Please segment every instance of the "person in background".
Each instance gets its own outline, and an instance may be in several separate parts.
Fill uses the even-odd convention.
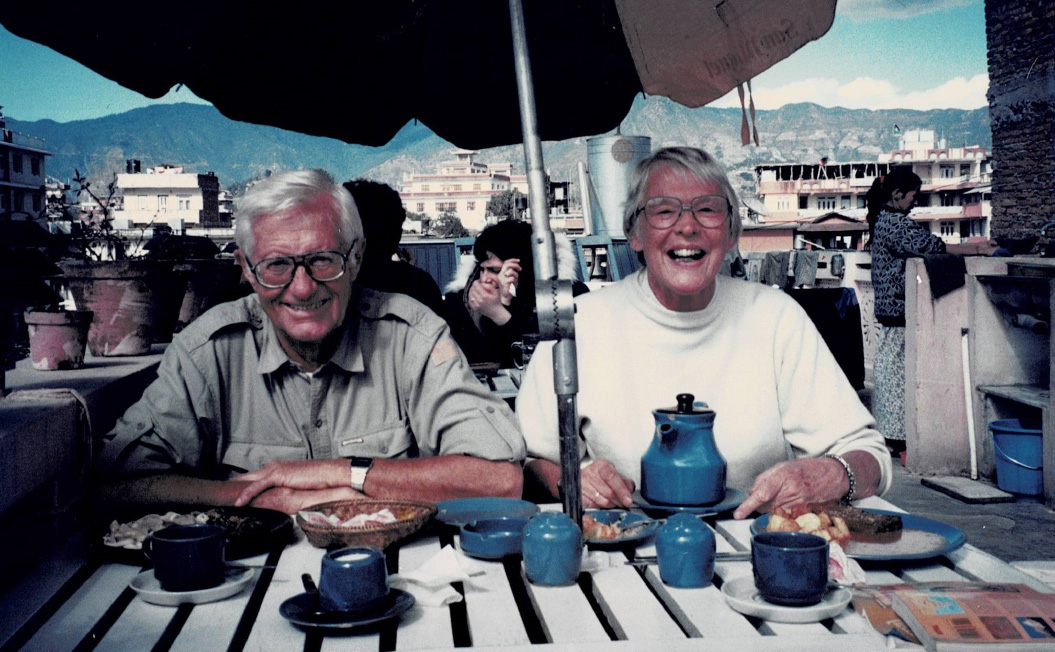
[[[438,285],[431,275],[409,263],[395,259],[402,234],[402,226],[406,218],[406,212],[398,193],[386,184],[363,179],[355,179],[342,184],[352,195],[361,216],[366,244],[362,264],[355,283],[375,290],[400,293],[413,297],[438,314],[442,314],[442,296]]]
[[[996,243],[947,244],[940,237],[909,217],[922,186],[922,179],[906,166],[892,168],[889,173],[876,179],[866,195],[871,255],[871,276],[874,294],[874,314],[881,327],[874,362],[874,390],[872,406],[879,428],[886,438],[888,447],[892,452],[905,451],[905,374],[906,260],[911,257],[919,257],[929,254],[989,254]]]
[[[471,264],[461,266],[458,277],[448,285],[444,300],[444,315],[450,325],[454,338],[465,353],[470,363],[494,363],[503,368],[513,367],[512,344],[527,335],[538,333],[533,262],[531,225],[521,221],[505,220],[485,228],[475,239]],[[574,278],[574,272],[571,268],[570,245],[558,241],[558,263],[562,268],[559,275],[563,278]],[[576,281],[573,288],[575,296],[589,291],[585,284]]]
[[[782,291],[719,274],[727,253],[736,247],[742,227],[737,196],[722,168],[708,153],[696,148],[672,147],[656,151],[636,166],[624,211],[624,229],[631,247],[643,255],[645,266],[626,279],[577,298],[575,319],[579,389],[577,396],[583,506],[590,508],[630,507],[640,479],[640,463],[655,434],[652,410],[672,406],[678,393],[690,393],[716,411],[713,435],[727,463],[727,486],[749,493],[733,515],[743,519],[754,511],[859,498],[887,491],[892,479],[891,460],[873,420],[804,310]],[[525,484],[538,483],[554,498],[559,495],[560,463],[557,405],[553,387],[552,346],[542,343],[530,361],[517,397],[517,414],[528,445],[529,462],[525,472]]]
[[[238,202],[237,260],[255,293],[211,309],[173,339],[163,355],[157,378],[107,436],[100,458],[102,506],[129,504],[250,505],[291,513],[324,501],[367,497],[434,501],[465,496],[521,496],[524,443],[510,409],[478,383],[441,318],[413,299],[356,286],[364,235],[352,196],[322,170],[281,172],[250,187]]]

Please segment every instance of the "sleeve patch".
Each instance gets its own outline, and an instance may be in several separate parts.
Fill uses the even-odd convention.
[[[430,360],[435,365],[440,365],[458,356],[458,349],[452,338],[448,337],[444,337],[435,344],[430,354]]]

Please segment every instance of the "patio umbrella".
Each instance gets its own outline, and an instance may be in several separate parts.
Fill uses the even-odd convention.
[[[13,33],[40,42],[149,97],[160,97],[176,84],[184,84],[229,117],[367,145],[384,145],[413,117],[456,146],[473,149],[523,142],[533,214],[547,217],[541,142],[606,132],[619,125],[638,91],[664,95],[691,108],[703,105],[738,87],[743,107],[743,83],[829,30],[837,0],[538,0],[499,2],[492,0],[388,0],[382,3],[346,3],[341,7],[269,10],[248,2],[185,4],[161,20],[138,3],[80,4],[61,9],[49,4],[48,21],[23,2],[0,5],[0,22]],[[564,512],[582,522],[575,399],[577,386],[571,283],[556,280],[555,245],[547,218],[533,220],[537,306],[543,337],[555,340],[554,369],[560,428]],[[750,131],[745,107],[741,139],[747,144]]]
[[[229,118],[372,146],[385,145],[410,120],[416,119],[456,146],[473,149],[521,143],[522,138],[508,5],[496,0],[400,0],[268,6],[257,2],[186,2],[162,14],[145,10],[142,2],[60,2],[43,7],[31,2],[0,2],[0,22],[12,33],[55,49],[118,83],[151,98],[159,98],[182,83]],[[666,96],[693,108],[713,101],[827,31],[834,16],[835,0],[527,0],[523,5],[527,43],[531,58],[540,139],[555,140],[605,133],[620,125],[638,92]]]

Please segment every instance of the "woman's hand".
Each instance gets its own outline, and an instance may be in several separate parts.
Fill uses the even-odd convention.
[[[475,280],[471,285],[467,295],[469,308],[473,311],[490,319],[498,325],[502,325],[509,321],[511,315],[502,300],[502,292],[494,281]]]
[[[778,507],[788,508],[799,505],[818,504],[840,500],[849,491],[849,482],[844,468],[837,460],[829,458],[806,458],[779,463],[758,475],[746,500],[734,511],[734,518],[743,519],[755,511],[771,512]]]
[[[517,291],[519,279],[519,274],[522,269],[519,258],[510,258],[503,262],[501,270],[498,275],[498,282],[501,299],[501,303],[505,306],[510,306]]]
[[[628,508],[632,506],[633,499],[634,483],[620,474],[609,460],[601,458],[581,470],[581,490],[583,507],[588,509],[593,508],[605,509],[615,507],[621,507]]]

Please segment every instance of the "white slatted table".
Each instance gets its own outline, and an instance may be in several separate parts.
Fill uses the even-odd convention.
[[[92,564],[66,550],[0,600],[0,650],[177,650],[195,652],[218,650],[422,650],[482,647],[524,651],[709,650],[884,650],[886,641],[849,607],[836,618],[812,624],[779,624],[745,617],[727,607],[719,588],[722,582],[751,572],[749,562],[718,562],[714,586],[698,589],[680,589],[664,586],[655,566],[629,567],[622,551],[603,552],[609,567],[583,574],[578,584],[567,587],[536,587],[525,580],[519,561],[485,562],[486,571],[460,587],[466,600],[448,607],[415,606],[399,620],[375,629],[342,636],[325,637],[297,629],[279,615],[279,606],[285,599],[303,591],[301,575],[306,572],[317,578],[322,550],[314,548],[298,532],[298,541],[270,557],[276,568],[257,570],[253,584],[239,595],[211,604],[175,607],[156,606],[140,600],[127,586],[140,568],[116,564]],[[1025,583],[1048,593],[1053,588],[969,544],[941,559],[900,567],[896,562],[867,568],[869,583],[982,580]],[[401,569],[418,568],[445,544],[455,544],[456,535],[447,532],[422,536],[398,550],[398,564]],[[719,551],[750,549],[749,521],[716,520]],[[865,507],[897,509],[885,501],[873,498],[862,502]],[[244,563],[264,564],[269,558],[263,554]],[[654,554],[654,547],[644,547],[638,554]]]

